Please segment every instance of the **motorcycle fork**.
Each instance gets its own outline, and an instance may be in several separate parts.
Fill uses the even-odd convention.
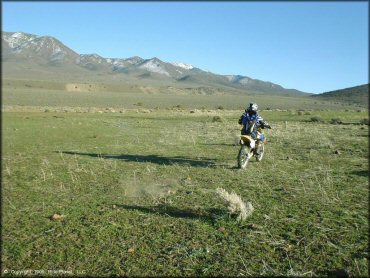
[[[259,140],[258,141],[257,139],[255,148],[253,152],[254,154],[258,154],[258,151],[260,151],[260,149],[262,146],[263,142]]]

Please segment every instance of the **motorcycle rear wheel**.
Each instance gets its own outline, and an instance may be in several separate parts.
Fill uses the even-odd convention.
[[[247,146],[243,145],[240,149],[238,156],[238,166],[240,169],[244,169],[246,168],[250,158],[249,154],[250,152],[250,148]]]

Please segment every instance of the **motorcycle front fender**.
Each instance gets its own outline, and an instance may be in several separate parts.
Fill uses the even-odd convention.
[[[255,141],[251,136],[247,135],[242,135],[240,140],[240,144],[243,144],[248,146],[252,149],[256,148],[255,147]]]

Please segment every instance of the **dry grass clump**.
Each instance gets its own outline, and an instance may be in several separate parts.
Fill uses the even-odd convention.
[[[58,221],[63,219],[64,217],[64,215],[59,215],[61,214],[54,213],[51,217],[50,215],[50,219],[54,221]]]
[[[212,122],[224,122],[224,119],[220,116],[214,116],[212,120]]]
[[[249,202],[245,203],[241,198],[241,197],[234,192],[228,193],[225,189],[221,188],[217,188],[216,191],[222,199],[223,199],[229,204],[228,209],[231,214],[239,214],[237,218],[238,221],[243,221],[248,217],[251,215],[254,210],[253,205]]]

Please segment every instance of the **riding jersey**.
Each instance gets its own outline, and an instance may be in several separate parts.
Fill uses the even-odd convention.
[[[250,115],[245,111],[239,120],[239,124],[242,124],[243,126],[242,131],[242,135],[252,134],[252,138],[256,131],[259,127],[263,128],[268,125],[262,117],[257,114]],[[253,131],[249,131],[249,124],[253,124],[254,120],[255,122],[255,127]]]

